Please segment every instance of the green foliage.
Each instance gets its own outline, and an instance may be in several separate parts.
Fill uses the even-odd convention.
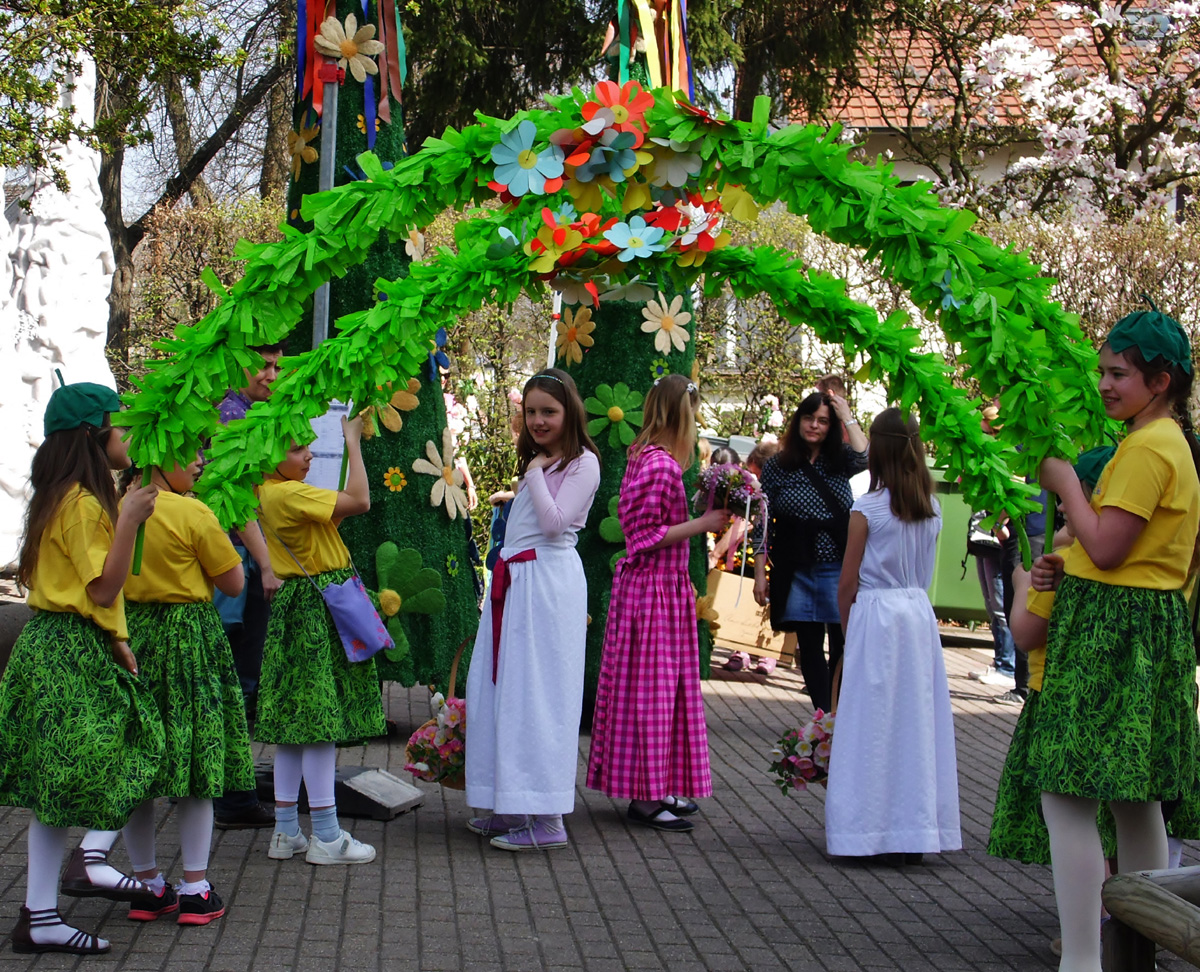
[[[0,74],[0,126],[6,134],[0,141],[0,167],[29,166],[50,171],[60,188],[66,188],[66,177],[49,152],[72,135],[108,144],[137,144],[149,138],[146,122],[153,84],[170,75],[195,82],[201,70],[212,63],[219,46],[211,26],[203,21],[193,0],[27,0],[0,10],[0,51],[4,51],[4,69]],[[60,88],[78,74],[80,53],[92,56],[102,85],[113,81],[118,71],[122,77],[137,79],[139,92],[122,85],[121,98],[100,98],[103,109],[93,126],[59,111]]]

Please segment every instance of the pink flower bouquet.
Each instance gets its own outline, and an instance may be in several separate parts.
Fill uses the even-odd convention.
[[[782,792],[786,794],[792,789],[805,790],[809,784],[825,785],[827,781],[835,715],[817,708],[812,720],[800,728],[787,731],[771,751],[772,760],[769,769]]]
[[[713,465],[700,472],[697,481],[697,490],[693,497],[693,503],[697,512],[702,513],[710,509],[727,509],[732,513],[753,522],[765,515],[766,499],[755,477],[748,471],[733,463]]]
[[[404,768],[418,779],[460,789],[464,786],[465,754],[465,700],[453,697],[446,699],[439,692],[433,696],[431,704],[435,712],[435,717],[422,724],[410,737],[406,750],[406,764]]]

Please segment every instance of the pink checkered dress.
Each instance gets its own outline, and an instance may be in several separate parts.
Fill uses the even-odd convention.
[[[651,445],[629,461],[620,492],[619,519],[627,541],[627,555],[618,562],[607,620],[586,784],[618,799],[659,800],[667,796],[708,797],[712,791],[703,700],[699,680],[699,657],[695,600],[688,573],[689,543],[685,541],[652,551],[646,549],[663,539],[668,527],[690,519],[679,465],[666,450]]]

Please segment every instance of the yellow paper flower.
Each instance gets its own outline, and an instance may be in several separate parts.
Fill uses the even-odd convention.
[[[370,24],[358,28],[356,16],[352,13],[347,16],[344,27],[335,17],[329,17],[321,24],[320,32],[314,39],[314,45],[321,54],[331,59],[336,59],[339,67],[348,70],[359,83],[364,83],[367,74],[378,75],[378,67],[371,58],[384,51],[384,45],[374,39],[376,27]]]
[[[563,357],[568,366],[572,363],[581,363],[583,354],[582,348],[593,346],[594,340],[590,333],[595,329],[595,323],[591,319],[591,308],[584,307],[574,311],[568,307],[563,310],[563,319],[557,322],[556,348],[559,355]]]
[[[385,616],[390,617],[395,616],[399,611],[402,605],[402,598],[396,591],[389,589],[384,589],[379,592],[379,598],[381,610]]]
[[[669,303],[660,291],[658,301],[651,299],[641,311],[645,320],[641,326],[643,332],[655,334],[655,349],[663,354],[671,353],[672,345],[675,350],[683,351],[690,337],[684,326],[691,320],[691,313],[681,311],[684,296],[678,295]]]
[[[419,403],[416,393],[420,386],[419,380],[412,378],[407,382],[407,388],[394,392],[389,402],[381,406],[370,406],[363,410],[364,422],[363,437],[370,440],[376,433],[374,418],[376,414],[388,431],[399,432],[404,424],[398,411],[413,411]]]
[[[356,122],[357,127],[362,134],[366,134],[366,121],[364,115],[360,113],[357,115]],[[376,116],[375,123],[375,131],[379,133],[381,125],[381,120]]]
[[[390,467],[384,477],[384,482],[390,491],[397,492],[401,491],[407,484],[407,479],[403,471],[396,467]]]
[[[711,633],[716,631],[721,627],[718,621],[719,615],[713,606],[715,598],[715,594],[701,597],[697,596],[696,607],[697,620],[707,622]]]
[[[448,426],[443,432],[442,451],[440,457],[434,441],[426,441],[426,454],[429,459],[419,458],[413,462],[412,468],[416,472],[436,477],[431,489],[431,507],[444,504],[451,521],[461,514],[466,517],[468,509],[467,497],[463,488],[464,480],[462,472],[456,467],[453,435]]]
[[[742,186],[729,184],[721,191],[721,200],[722,210],[734,219],[743,222],[755,222],[759,212],[759,207],[751,195]]]
[[[526,243],[524,249],[527,254],[535,257],[530,264],[530,269],[536,273],[546,273],[551,272],[562,255],[582,245],[583,237],[580,231],[563,227],[554,228],[543,225],[538,231],[536,238],[545,248],[535,254],[531,241]],[[562,242],[555,242],[556,233]]]
[[[319,127],[315,126],[311,128],[301,128],[299,132],[292,131],[288,133],[287,138],[288,151],[292,159],[292,169],[293,179],[299,179],[300,172],[302,163],[314,163],[318,158],[318,150],[307,143],[319,136]]]

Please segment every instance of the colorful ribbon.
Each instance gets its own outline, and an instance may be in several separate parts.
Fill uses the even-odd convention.
[[[515,554],[508,558],[498,557],[494,568],[490,593],[492,616],[492,682],[496,683],[501,631],[506,595],[512,581],[508,568],[509,564],[528,562],[538,559],[536,548],[531,548]]]
[[[385,45],[380,57],[380,96],[377,115],[386,123],[392,123],[389,93],[389,84],[391,89],[391,96],[402,105],[402,88],[407,76],[405,44],[399,14],[394,0],[379,0],[379,41]]]
[[[364,81],[364,125],[368,150],[373,150],[376,139],[376,103],[374,93],[374,79],[372,75],[367,74]],[[369,21],[368,0],[361,0],[362,16],[362,22],[365,26]]]

